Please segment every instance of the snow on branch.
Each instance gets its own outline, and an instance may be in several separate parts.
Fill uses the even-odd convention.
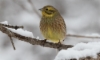
[[[8,38],[9,36],[12,43],[14,50],[15,48],[12,38],[13,37],[19,40],[29,43],[33,45],[39,45],[45,47],[54,48],[55,49],[61,50],[59,53],[58,54],[55,59],[56,60],[100,60],[100,42],[96,42],[84,43],[80,43],[74,46],[74,47],[71,45],[67,45],[56,43],[46,42],[43,40],[38,39],[34,38],[33,34],[31,34],[33,33],[22,29],[24,27],[22,26],[16,26],[8,25],[8,23],[6,22],[2,22],[4,23],[0,23],[0,31],[8,35]],[[79,37],[84,38],[100,38],[99,35],[95,35],[89,36],[85,35],[87,36],[78,35],[68,34],[67,37],[69,36],[70,37],[77,37],[81,38]],[[60,49],[66,49],[68,50],[63,50]]]
[[[80,43],[71,48],[70,48],[66,50],[61,50],[58,54],[54,60],[100,60],[100,42],[91,42],[87,43]]]
[[[63,45],[63,44],[58,44],[58,43],[44,42],[44,40],[40,40],[35,38],[37,38],[29,37],[29,36],[23,36],[28,34],[20,34],[20,32],[22,33],[22,32],[25,33],[25,31],[21,29],[19,29],[19,31],[18,31],[18,28],[22,28],[22,26],[20,27],[20,26],[11,26],[11,25],[2,24],[0,23],[0,31],[8,35],[11,39],[12,37],[17,38],[18,40],[24,41],[29,43],[33,45],[39,45],[45,47],[55,48],[55,49],[61,50],[61,49],[67,49],[67,48],[70,48],[73,47],[72,45]],[[16,27],[17,27],[17,30],[16,30]],[[10,29],[10,28],[13,28],[13,29]],[[27,33],[28,31],[26,31]],[[14,44],[12,43],[12,45]],[[17,31],[17,32],[16,32]],[[12,39],[11,40],[12,40]],[[14,46],[13,46],[14,47]],[[14,49],[15,49],[15,48]]]

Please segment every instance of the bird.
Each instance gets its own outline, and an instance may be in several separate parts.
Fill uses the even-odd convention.
[[[41,33],[45,39],[54,43],[60,43],[65,39],[66,35],[66,25],[64,20],[63,17],[62,17],[57,9],[50,5],[47,5],[42,8],[38,10],[42,11],[41,12],[42,16],[41,15],[40,25],[40,29]]]

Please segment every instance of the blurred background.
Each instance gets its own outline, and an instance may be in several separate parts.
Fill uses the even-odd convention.
[[[78,34],[82,35],[87,34],[100,34],[100,0],[0,0],[0,22],[7,21],[12,25],[20,25],[24,26],[24,29],[32,32],[35,38],[36,37],[40,37],[38,38],[43,39],[43,37],[40,32],[39,27],[39,25],[41,17],[41,11],[40,13],[39,9],[46,5],[51,5],[55,7],[60,13],[63,17],[66,23],[67,27],[67,33]],[[34,45],[34,46],[28,43],[22,41],[16,40],[18,39],[13,38],[16,49],[17,50],[13,50],[9,37],[1,32],[0,33],[0,60],[52,60],[54,59],[58,52],[56,49],[55,49],[44,47]],[[74,45],[81,42],[90,42],[99,41],[99,39],[93,39],[79,38],[67,37],[65,41],[62,43],[67,44]]]

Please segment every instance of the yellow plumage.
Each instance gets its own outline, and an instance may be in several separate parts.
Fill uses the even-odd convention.
[[[56,43],[60,42],[64,40],[66,35],[66,27],[65,23],[63,19],[59,13],[58,10],[56,10],[53,6],[47,5],[49,6],[46,6],[41,9],[42,13],[42,17],[40,23],[40,28],[41,32],[45,38],[46,39],[51,41],[55,43]]]

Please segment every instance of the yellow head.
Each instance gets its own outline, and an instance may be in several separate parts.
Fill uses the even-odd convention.
[[[55,16],[58,12],[53,6],[48,5],[46,6],[42,7],[44,8],[38,9],[42,11],[42,16],[47,17],[51,17]]]

